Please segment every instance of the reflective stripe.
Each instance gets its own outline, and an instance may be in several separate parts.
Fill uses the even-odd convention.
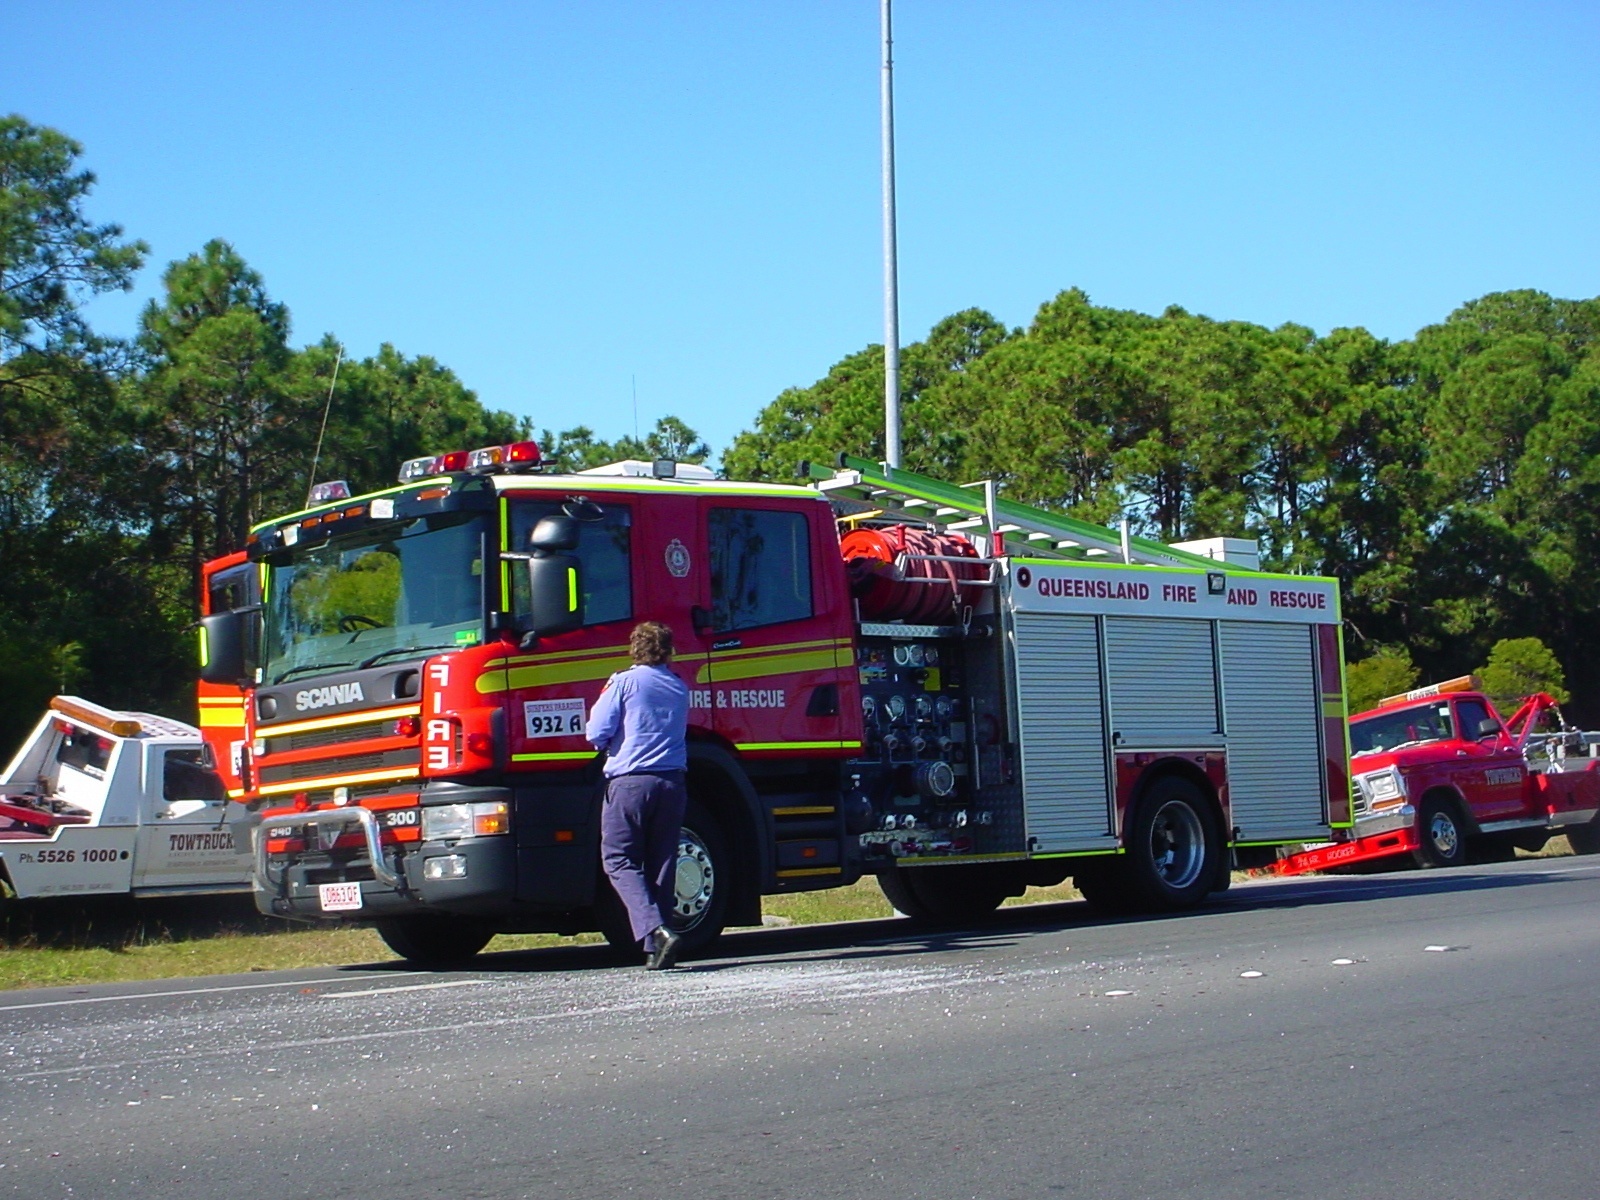
[[[243,728],[246,722],[245,712],[242,706],[232,706],[227,708],[201,708],[199,714],[199,727],[204,728]]]
[[[420,714],[420,705],[408,705],[306,720],[275,726],[258,727],[256,735],[266,738],[321,729],[333,728],[376,720]]]
[[[553,684],[590,681],[605,678],[632,665],[630,655],[618,655],[577,661],[546,663],[495,671],[481,675],[475,683],[476,691],[485,695],[512,690]]]
[[[776,878],[813,877],[818,876],[837,875],[842,873],[842,868],[836,867],[826,867],[780,870],[776,872]]]
[[[821,815],[833,814],[837,809],[833,806],[793,806],[774,808],[771,815],[778,816]]]
[[[696,679],[700,683],[714,682],[719,683],[815,670],[830,670],[839,665],[833,648],[799,653],[771,655],[759,658],[715,659],[699,668]]]
[[[510,759],[515,762],[566,761],[586,760],[595,758],[598,751],[581,751],[579,752],[552,752],[513,754]]]
[[[331,787],[363,783],[415,778],[420,775],[420,769],[414,766],[408,768],[366,772],[341,776],[301,780],[262,786],[257,789],[258,794],[263,796],[287,794],[293,792],[319,790]]]
[[[736,743],[736,749],[743,751],[860,749],[861,745],[860,741],[807,741],[805,742],[778,742]]]

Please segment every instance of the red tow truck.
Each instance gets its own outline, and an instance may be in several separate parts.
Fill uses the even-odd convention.
[[[1512,859],[1517,849],[1537,853],[1553,834],[1566,834],[1576,854],[1600,853],[1600,734],[1567,728],[1554,698],[1542,692],[1529,696],[1508,721],[1502,719],[1473,676],[1465,676],[1384,699],[1377,708],[1349,718],[1355,821],[1346,838],[1279,859],[1272,869],[1285,876],[1409,857],[1423,868]],[[1541,717],[1554,716],[1555,729],[1540,732]]]
[[[647,617],[671,625],[679,649],[673,665],[690,689],[688,809],[679,848],[675,921],[692,952],[729,924],[759,924],[762,895],[846,885],[872,873],[899,911],[928,921],[968,920],[1031,886],[1072,878],[1093,901],[1112,908],[1181,909],[1228,885],[1233,862],[1328,837],[1350,822],[1337,582],[1261,572],[1227,543],[1170,546],[1004,500],[993,483],[961,487],[855,458],[810,468],[811,486],[731,481],[671,460],[563,473],[526,441],[407,462],[398,487],[365,495],[319,484],[312,507],[254,528],[242,563],[214,564],[202,628],[202,678],[214,688],[207,732],[246,809],[258,815],[252,885],[261,911],[307,921],[369,921],[402,957],[435,964],[471,958],[498,932],[599,930],[622,945],[633,942],[598,863],[600,760],[582,736],[587,714],[609,676],[627,667],[629,630]],[[227,713],[242,688],[241,729]]]

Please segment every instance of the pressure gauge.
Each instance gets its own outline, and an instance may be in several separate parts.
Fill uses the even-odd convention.
[[[929,667],[935,667],[939,665],[940,658],[937,646],[929,646],[925,648],[924,655],[925,665]]]
[[[898,721],[904,717],[906,706],[904,698],[900,695],[896,694],[889,697],[886,703],[886,709],[891,720]]]
[[[918,720],[930,720],[934,710],[934,704],[931,698],[926,695],[919,695],[915,700],[915,713]]]
[[[941,695],[937,699],[935,703],[935,712],[940,720],[948,720],[952,714],[955,706],[949,697]]]
[[[863,716],[866,720],[870,721],[875,718],[877,710],[877,701],[872,695],[867,695],[862,697],[862,710]]]
[[[911,659],[910,660],[911,647],[907,644],[901,643],[895,645],[893,652],[894,661],[897,665],[904,666],[910,665]]]
[[[914,643],[907,647],[907,665],[916,668],[925,666],[925,651],[922,645]]]

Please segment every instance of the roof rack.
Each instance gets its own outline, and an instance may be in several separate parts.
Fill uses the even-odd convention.
[[[999,498],[993,479],[958,487],[902,469],[841,454],[834,469],[810,463],[803,464],[803,473],[848,516],[909,522],[982,539],[985,556],[1011,552],[1024,556],[1072,561],[1120,562],[1217,570],[1222,564],[1213,559],[1105,527]],[[1230,573],[1249,569],[1229,562]]]

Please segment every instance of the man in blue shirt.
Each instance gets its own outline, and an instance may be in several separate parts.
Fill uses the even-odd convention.
[[[608,783],[601,821],[601,852],[605,871],[628,912],[632,934],[646,952],[648,969],[666,969],[674,964],[681,938],[669,925],[675,902],[675,878],[680,834],[686,803],[688,688],[668,666],[673,653],[672,629],[661,623],[647,620],[631,631],[630,646],[633,667],[612,676],[593,707],[586,728],[586,739],[608,755],[603,771]]]

